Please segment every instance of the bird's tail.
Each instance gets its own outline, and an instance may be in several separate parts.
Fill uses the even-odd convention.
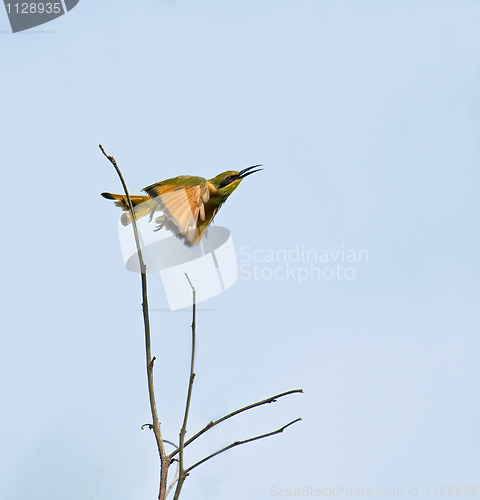
[[[154,201],[148,196],[137,195],[139,196],[130,196],[130,198],[134,207],[135,219],[137,219],[153,213],[156,207]],[[105,193],[100,193],[105,199],[115,200],[115,205],[119,207],[126,212],[121,217],[121,223],[125,226],[131,223],[131,217],[126,196],[117,194]]]

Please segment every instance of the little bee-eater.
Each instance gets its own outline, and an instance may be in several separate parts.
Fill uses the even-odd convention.
[[[155,212],[159,211],[164,213],[154,220],[158,225],[156,230],[166,227],[189,246],[198,244],[221,206],[238,186],[245,177],[260,170],[260,165],[255,165],[240,171],[226,171],[210,179],[194,176],[180,176],[162,181],[151,185],[143,189],[148,195],[130,196],[134,209],[135,219],[149,215],[151,220]],[[121,216],[121,222],[125,226],[131,222],[131,216],[125,195],[102,193],[103,198],[115,200],[115,204],[127,212]]]

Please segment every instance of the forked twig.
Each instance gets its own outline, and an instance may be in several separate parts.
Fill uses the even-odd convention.
[[[187,446],[204,433],[222,422],[245,411],[255,408],[255,407],[274,402],[278,399],[285,396],[296,393],[303,393],[303,389],[296,389],[281,393],[263,400],[246,406],[232,412],[218,419],[207,424],[207,425],[185,442],[184,447]],[[170,459],[174,457],[179,451],[178,446],[174,451],[169,454]]]
[[[138,255],[141,274],[142,292],[142,306],[144,322],[146,354],[147,376],[149,398],[152,417],[152,426],[156,440],[160,459],[161,466],[160,477],[159,500],[166,500],[167,477],[170,461],[167,456],[162,438],[155,398],[153,376],[153,361],[151,353],[151,339],[148,304],[146,270],[146,266],[144,262],[133,205],[130,197],[126,183],[114,157],[107,155],[102,145],[98,145],[104,155],[111,163],[115,169],[121,181],[129,207],[136,246]]]
[[[241,441],[237,441],[219,450],[204,458],[188,468],[185,472],[188,474],[195,468],[200,465],[214,457],[230,449],[240,445],[271,436],[281,433],[288,427],[292,425],[297,422],[303,420],[300,418],[298,418],[281,427],[281,428],[271,432]]]

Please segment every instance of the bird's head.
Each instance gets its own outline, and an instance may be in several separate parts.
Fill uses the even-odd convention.
[[[238,186],[245,177],[262,169],[256,167],[260,167],[262,165],[255,165],[246,168],[240,171],[227,171],[220,174],[213,178],[209,181],[213,186],[227,196],[231,194]]]

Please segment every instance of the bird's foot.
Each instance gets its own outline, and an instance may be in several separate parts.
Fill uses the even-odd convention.
[[[165,228],[166,217],[167,216],[163,215],[161,216],[160,216],[155,219],[155,224],[156,222],[157,226],[154,230],[155,232],[160,231],[164,226]]]
[[[149,214],[149,221],[147,222],[151,222],[153,218],[154,214],[157,209],[158,203],[154,203],[154,204]]]

